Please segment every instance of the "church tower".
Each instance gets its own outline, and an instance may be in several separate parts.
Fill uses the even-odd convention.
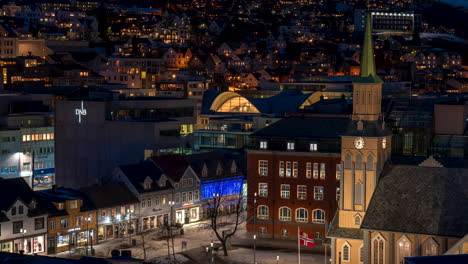
[[[342,136],[341,146],[342,178],[340,182],[340,196],[339,209],[330,228],[329,235],[332,239],[332,263],[369,264],[369,255],[364,245],[366,240],[360,230],[360,226],[373,193],[383,166],[391,154],[391,134],[383,121],[381,109],[382,93],[382,81],[376,73],[373,48],[370,16],[367,17],[364,41],[361,58],[361,69],[360,76],[353,81],[353,114],[349,124]]]

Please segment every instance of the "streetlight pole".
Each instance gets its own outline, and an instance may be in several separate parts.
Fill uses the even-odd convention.
[[[93,250],[93,235],[91,233],[93,232],[90,232],[89,227],[90,226],[87,226],[88,230],[88,241],[90,245],[91,254],[92,256],[94,255]],[[88,216],[87,219],[87,225],[91,222],[92,218]],[[89,238],[91,238],[90,240],[89,242]]]
[[[89,219],[90,218],[86,217],[86,226],[87,240],[86,251],[86,255],[88,256],[89,240]]]
[[[213,239],[210,244],[211,250],[211,263],[214,263],[214,255],[212,254],[214,254],[213,250],[214,252],[214,248]]]
[[[279,256],[277,256],[276,259],[277,264],[279,264]]]
[[[256,227],[257,209],[256,202],[257,198],[257,194],[255,191],[254,196],[254,213],[253,224],[254,228],[253,233],[254,231],[253,240],[253,250],[254,264],[258,263],[256,261]]]
[[[22,249],[24,254],[25,252],[25,248],[24,244],[25,240],[24,238],[25,234],[27,231],[26,229],[21,228],[20,231],[21,234],[22,232]]]
[[[172,247],[174,262],[176,259],[175,255],[174,242],[174,238],[172,233],[173,219],[173,207],[175,203],[174,201],[169,201],[169,205],[171,206],[170,213],[170,235],[172,242]]]

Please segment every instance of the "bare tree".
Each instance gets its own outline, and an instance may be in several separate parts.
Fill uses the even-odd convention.
[[[239,225],[243,223],[246,219],[243,213],[244,209],[243,185],[242,183],[233,183],[228,180],[219,182],[212,187],[213,193],[210,199],[205,199],[203,203],[205,208],[206,216],[210,221],[210,226],[223,248],[224,256],[228,256],[228,249],[227,245],[230,239],[234,236],[238,229]],[[221,220],[221,216],[225,216],[225,224]]]
[[[146,250],[147,250],[145,242],[145,233],[141,232],[140,234],[142,243],[143,257],[144,261],[148,260],[147,259],[147,257]]]

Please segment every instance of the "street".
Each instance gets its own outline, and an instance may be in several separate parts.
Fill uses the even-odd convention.
[[[211,253],[206,251],[207,246],[209,249],[212,239],[215,244],[219,243],[216,239],[208,225],[201,222],[184,225],[184,235],[178,235],[174,237],[174,250],[180,263],[220,263],[235,264],[254,263],[254,252],[252,248],[252,240],[247,238],[245,224],[242,224],[232,241],[232,247],[228,254],[230,255],[224,258],[222,249],[213,251],[213,261]],[[131,237],[137,241],[136,247],[128,247],[128,237],[101,242],[100,244],[93,246],[96,257],[111,257],[111,252],[113,249],[128,250],[132,250],[132,257],[143,259],[145,254],[143,247],[142,237],[144,237],[146,253],[146,260],[156,263],[167,263],[168,252],[167,239],[156,239],[156,231],[152,231],[147,233],[138,235]],[[276,264],[298,264],[298,259],[297,248],[294,241],[265,241],[259,240],[257,243],[257,248],[255,252],[257,264],[265,264],[269,263]],[[308,263],[306,264],[324,263],[324,255],[321,251],[315,252],[302,248],[301,259],[301,264]],[[58,257],[75,258],[85,255],[85,250],[80,250],[71,252],[69,251],[57,254]],[[182,251],[182,243],[184,240],[187,244],[187,248]],[[170,256],[172,257],[172,247],[170,247]],[[228,229],[229,225],[224,226]]]

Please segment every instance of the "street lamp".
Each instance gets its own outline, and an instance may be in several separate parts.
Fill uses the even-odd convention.
[[[22,228],[21,227],[20,232],[22,235],[22,249],[24,253],[25,251],[24,242],[25,242],[24,238],[25,234],[27,231],[28,230]]]
[[[212,254],[214,254],[213,250],[214,252],[214,246],[213,239],[210,244],[211,252],[211,263],[214,263],[214,255]]]
[[[92,220],[90,216],[86,217],[86,222],[87,238],[86,255],[88,255],[88,249],[90,246],[91,250],[91,255],[93,255],[93,243],[91,233],[89,228],[89,224],[91,221]]]
[[[276,257],[277,264],[279,264],[279,256]]]
[[[174,238],[172,233],[173,219],[173,208],[175,204],[175,201],[168,201],[169,205],[171,206],[170,213],[170,223],[169,227],[170,231],[170,235],[172,242],[172,248],[174,261],[176,260],[174,246]]]
[[[253,254],[254,260],[254,264],[256,264],[256,227],[257,209],[256,203],[257,201],[257,194],[255,191],[254,196],[254,211],[253,226],[254,230],[252,231],[254,232],[253,239],[253,250],[254,248]]]

